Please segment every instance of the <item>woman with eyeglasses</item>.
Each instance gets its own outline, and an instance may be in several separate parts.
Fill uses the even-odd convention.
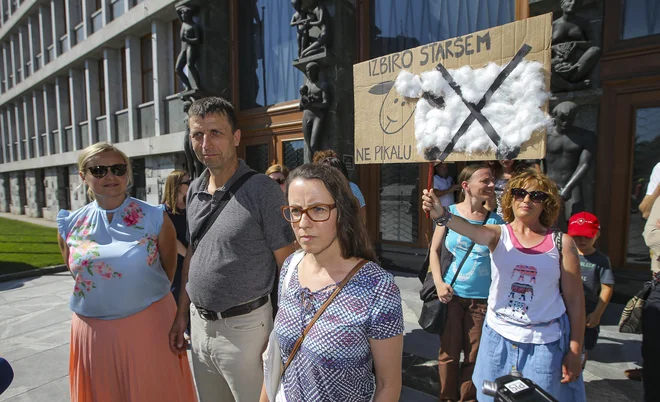
[[[273,164],[266,170],[265,174],[278,183],[282,191],[282,192],[286,192],[286,188],[285,184],[288,174],[289,176],[289,171],[287,167],[283,165],[279,164]]]
[[[181,170],[175,170],[168,175],[165,184],[163,197],[161,205],[169,217],[173,224],[176,234],[177,265],[171,289],[176,302],[178,301],[181,281],[181,274],[183,265],[183,261],[188,247],[186,213],[186,197],[189,186],[191,182],[188,172]]]
[[[481,390],[484,379],[492,381],[515,370],[533,381],[560,401],[586,401],[581,373],[581,359],[585,322],[584,296],[580,272],[577,248],[572,238],[565,234],[557,233],[562,242],[555,241],[551,227],[559,213],[561,203],[557,187],[546,175],[530,169],[511,178],[501,201],[505,225],[481,225],[472,223],[447,211],[432,192],[424,191],[422,208],[429,213],[437,225],[446,227],[469,238],[477,244],[487,246],[490,251],[492,281],[489,292],[487,312],[475,368],[472,379],[478,391],[477,400],[492,401],[492,397],[485,395]]]
[[[401,370],[403,339],[403,319],[400,293],[393,277],[375,262],[376,256],[364,224],[359,217],[359,203],[352,193],[346,178],[331,167],[318,164],[307,164],[293,170],[287,180],[288,205],[283,207],[283,215],[291,224],[301,249],[286,260],[281,271],[279,309],[274,326],[281,350],[282,362],[287,365],[294,345],[316,313],[347,276],[354,273],[313,325],[284,373],[276,401],[398,401],[401,389]],[[260,401],[268,401],[265,386]]]
[[[173,225],[160,208],[128,196],[127,191],[132,179],[132,170],[127,156],[111,144],[98,143],[83,149],[78,160],[79,173],[93,201],[80,209],[70,212],[63,210],[58,213],[58,243],[64,259],[75,281],[69,303],[73,311],[70,350],[69,378],[71,400],[75,402],[110,401],[196,401],[196,396],[190,368],[186,356],[180,356],[170,352],[168,334],[176,312],[176,304],[170,292],[171,283],[176,267],[176,237]]]

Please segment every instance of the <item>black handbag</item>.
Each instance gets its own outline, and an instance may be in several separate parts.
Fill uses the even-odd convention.
[[[439,300],[432,274],[429,267],[431,248],[429,247],[426,258],[422,266],[419,277],[421,279],[423,274],[425,274],[420,295],[423,305],[418,322],[421,328],[427,332],[440,335],[443,334],[447,317],[448,308],[447,304]],[[441,243],[441,248],[439,257],[443,279],[449,267],[453,261],[453,256],[445,246],[446,238],[449,228],[446,228]],[[450,284],[453,287],[463,266],[474,246],[473,241],[464,256],[455,273]],[[490,216],[489,211],[481,225],[486,223]]]

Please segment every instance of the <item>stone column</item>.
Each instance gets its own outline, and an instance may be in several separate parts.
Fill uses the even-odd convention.
[[[40,67],[37,60],[36,55],[41,52],[39,23],[38,16],[30,16],[28,19],[28,28],[29,56],[28,58],[30,62],[30,75],[34,74]]]
[[[25,121],[23,117],[23,107],[22,102],[17,102],[14,106],[14,114],[13,118],[15,133],[15,137],[18,143],[17,145],[19,160],[27,159],[28,155],[27,153],[25,125]]]
[[[0,211],[5,213],[10,212],[10,203],[11,199],[10,190],[10,185],[8,175],[4,173],[0,173]]]
[[[27,30],[25,26],[19,26],[18,29],[18,43],[19,57],[21,76],[21,82],[25,80],[30,74],[30,72],[27,67],[26,64],[29,59],[29,47],[28,34]]]
[[[10,44],[10,55],[11,59],[10,66],[10,70],[12,77],[12,87],[16,86],[18,82],[18,73],[17,69],[18,61],[17,62],[18,55],[18,51],[15,38],[12,34],[9,38]]]
[[[0,116],[2,119],[2,124],[3,130],[5,134],[5,144],[7,155],[5,160],[13,162],[17,160],[16,154],[14,154],[12,126],[10,120],[10,105],[2,110]]]
[[[65,129],[71,122],[68,86],[69,78],[64,76],[57,76],[55,82],[55,103],[56,107],[57,129],[59,133],[59,149],[61,153],[73,151],[73,149],[68,149],[65,134]]]
[[[169,154],[145,157],[145,170],[146,192],[146,202],[156,205],[161,203],[164,190],[164,186],[168,175],[174,170],[179,169],[183,169],[185,159],[182,152],[180,153]]]
[[[138,122],[138,112],[137,107],[142,101],[142,86],[141,63],[140,38],[132,36],[128,36],[125,41],[126,52],[127,96],[127,102],[129,126],[129,137],[130,141],[140,138]]]
[[[50,8],[46,6],[39,6],[39,31],[41,47],[40,52],[43,65],[50,61],[48,51],[48,47],[54,43],[53,38],[52,15]]]
[[[89,138],[83,141],[82,136],[81,123],[87,120],[86,116],[87,112],[85,86],[85,78],[84,71],[76,68],[69,69],[69,84],[71,107],[71,119],[74,150],[79,150],[85,147],[82,145],[89,142]]]
[[[29,217],[39,218],[43,216],[43,211],[45,198],[44,191],[44,175],[42,169],[25,170],[25,180],[27,199],[27,204],[28,208],[25,212]]]
[[[33,138],[36,139],[36,134],[34,130],[34,109],[32,101],[32,96],[28,95],[24,95],[22,104],[23,116],[23,128],[26,142],[25,143],[25,152],[26,160],[38,156],[37,147],[37,141],[33,142]]]
[[[25,179],[24,171],[15,171],[9,173],[10,179],[10,183],[11,201],[10,212],[13,214],[20,215],[25,213],[26,198]]]
[[[92,144],[97,142],[100,140],[97,131],[96,118],[100,116],[99,81],[99,72],[97,60],[86,59],[85,64],[85,92],[87,111],[87,115],[89,135],[89,143]]]
[[[103,18],[102,16],[104,26],[106,25],[112,21],[112,15],[111,0],[102,0],[102,12]]]
[[[45,123],[46,117],[44,109],[44,99],[42,91],[36,90],[32,92],[32,98],[31,96],[33,114],[31,123],[33,127],[36,138],[36,142],[35,157],[45,156],[47,147],[47,139],[45,128]]]
[[[66,174],[68,173],[66,167],[50,167],[45,169],[44,179],[45,201],[45,206],[43,210],[43,218],[51,220],[55,220],[58,212],[61,209],[70,209],[66,202],[69,189],[67,185]]]
[[[2,147],[2,159],[3,163],[7,163],[11,162],[11,156],[9,148],[7,143],[8,137],[7,130],[5,124],[5,111],[0,108],[0,143]]]
[[[121,91],[113,90],[109,90],[112,88],[122,88],[121,75],[121,60],[120,51],[116,49],[104,49],[104,84],[105,88],[106,122],[106,130],[108,142],[117,142],[118,138],[117,127],[115,113],[120,110],[121,104]]]
[[[68,36],[69,48],[76,44],[76,38],[75,27],[80,23],[79,19],[80,11],[80,0],[64,0],[65,4],[66,4],[64,9],[68,11],[65,16],[68,29],[66,33]]]
[[[86,189],[81,178],[78,173],[78,165],[68,165],[68,171],[70,187],[70,206],[71,210],[76,210],[82,207],[87,204]]]
[[[166,121],[165,104],[164,99],[168,94],[169,81],[168,77],[174,62],[168,55],[168,34],[167,23],[160,21],[152,21],[152,59],[154,83],[153,87],[154,93],[155,136],[166,134]]]
[[[50,5],[51,15],[52,37],[55,50],[55,57],[59,56],[62,52],[62,49],[60,45],[60,39],[66,32],[64,9],[64,5],[62,1],[51,0],[51,7]]]
[[[10,59],[11,55],[9,47],[6,42],[2,42],[2,56],[3,80],[4,82],[3,91],[7,91],[13,84],[10,77],[11,71]]]
[[[57,107],[56,102],[55,88],[49,84],[43,84],[43,92],[44,128],[46,135],[46,154],[49,155],[56,153],[56,146],[60,147],[60,139],[53,136],[53,131],[58,129]]]

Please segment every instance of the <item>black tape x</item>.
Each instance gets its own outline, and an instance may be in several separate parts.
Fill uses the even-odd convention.
[[[499,148],[501,138],[491,124],[483,115],[481,111],[494,93],[511,73],[531,50],[531,46],[524,44],[510,62],[500,73],[480,100],[476,105],[464,99],[460,87],[447,70],[441,63],[436,66],[436,69],[441,72],[444,78],[460,98],[469,110],[470,114],[464,121],[447,146],[443,152],[437,147],[430,148],[425,151],[425,159],[444,161],[452,151],[457,142],[475,120],[479,122],[493,143]],[[497,159],[514,159],[518,154],[521,149],[517,148],[507,153],[501,153],[498,148]]]

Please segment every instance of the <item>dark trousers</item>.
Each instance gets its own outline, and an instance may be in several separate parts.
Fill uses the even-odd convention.
[[[438,363],[440,382],[440,401],[476,401],[476,389],[472,381],[472,376],[476,361],[487,305],[487,299],[471,299],[454,296],[448,304],[447,320],[444,333],[441,337],[441,344]],[[464,354],[464,361],[459,365],[461,350]]]
[[[642,327],[643,338],[642,343],[643,375],[644,399],[647,402],[655,402],[660,401],[660,284],[650,293],[643,310]]]
[[[0,358],[0,395],[9,387],[13,380],[14,376],[13,370],[7,360]]]

